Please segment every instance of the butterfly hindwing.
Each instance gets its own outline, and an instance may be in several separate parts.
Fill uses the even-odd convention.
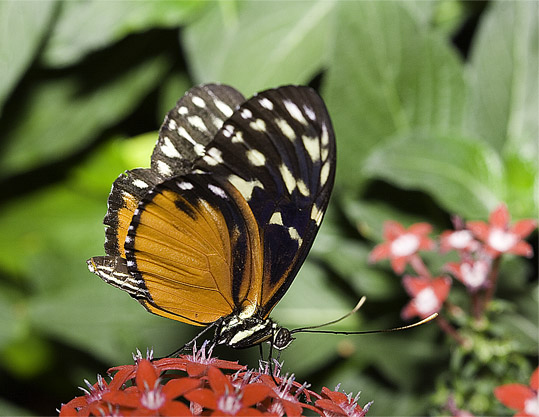
[[[259,233],[257,224],[246,202],[234,187],[209,175],[189,174],[165,181],[146,195],[135,212],[126,241],[127,270],[134,279],[143,281],[148,295],[140,299],[147,309],[157,314],[196,324],[207,324],[231,313],[239,306],[247,303],[258,304],[262,271],[262,259],[259,247]]]

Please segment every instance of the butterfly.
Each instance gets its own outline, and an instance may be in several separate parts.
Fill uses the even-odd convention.
[[[152,313],[185,323],[215,329],[215,342],[235,348],[249,347],[266,341],[278,349],[285,349],[292,340],[291,332],[271,319],[269,315],[294,280],[312,245],[326,211],[335,176],[336,154],[335,137],[329,114],[321,97],[310,87],[288,85],[264,91],[247,100],[233,87],[217,84],[207,84],[191,88],[165,117],[151,159],[151,167],[126,171],[114,181],[108,200],[108,209],[104,221],[106,228],[105,256],[93,257],[87,261],[90,270],[108,283],[128,293]]]

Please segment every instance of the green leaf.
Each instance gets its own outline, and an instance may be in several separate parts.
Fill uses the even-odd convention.
[[[74,64],[86,55],[114,43],[131,34],[159,27],[179,27],[187,22],[201,9],[205,7],[204,2],[193,0],[184,0],[179,2],[167,1],[147,1],[137,2],[117,1],[107,2],[91,0],[93,1],[76,1],[64,2],[57,24],[47,45],[44,55],[45,63],[50,66],[61,67]]]
[[[273,2],[218,2],[197,22],[188,26],[185,30],[183,40],[194,78],[198,83],[217,81],[233,85],[248,96],[263,89],[289,83],[306,83],[321,69],[327,58],[334,2],[321,0],[310,2],[282,2],[277,5]]]
[[[348,186],[355,187],[363,183],[365,178],[358,170],[371,149],[386,138],[417,130],[429,132],[447,132],[460,131],[463,118],[463,106],[466,94],[461,64],[456,54],[442,37],[432,29],[419,27],[402,2],[339,2],[338,7],[338,27],[333,54],[324,91],[339,143],[337,181]]]
[[[377,147],[367,159],[364,166],[364,174],[370,177],[378,177],[398,186],[408,189],[417,189],[427,192],[448,211],[469,219],[484,218],[503,198],[505,193],[503,180],[504,176],[503,167],[496,153],[485,144],[468,138],[440,135],[410,134]]]
[[[467,111],[467,124],[473,135],[481,137],[500,153],[518,154],[521,159],[537,163],[539,126],[536,119],[539,112],[539,51],[538,47],[539,29],[538,17],[539,7],[538,2],[510,2],[498,1],[492,3],[482,20],[471,55],[471,62],[468,68],[471,92],[471,98]]]
[[[103,83],[90,91],[84,90],[75,76],[40,82],[35,88],[28,103],[17,116],[18,123],[3,138],[4,147],[0,156],[0,178],[15,174],[66,157],[86,145],[102,131],[129,113],[139,102],[159,81],[169,66],[168,61],[161,55],[128,69],[110,83]]]
[[[57,4],[53,1],[29,2],[12,0],[0,2],[0,25],[3,34],[0,38],[0,90],[0,115],[1,117],[4,102],[24,73],[34,57],[49,25],[54,10]]]

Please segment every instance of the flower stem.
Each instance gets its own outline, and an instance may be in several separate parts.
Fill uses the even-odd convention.
[[[418,254],[415,254],[411,256],[410,260],[410,264],[415,271],[419,276],[427,277],[428,278],[432,278],[431,274],[429,270],[426,266],[422,259]]]
[[[464,347],[468,345],[467,341],[461,336],[458,332],[444,317],[440,316],[438,316],[435,321],[436,321],[441,329],[447,334],[456,340],[460,345]]]
[[[492,299],[496,289],[499,272],[499,268],[501,256],[499,256],[493,260],[490,272],[487,280],[489,284],[486,290],[482,299],[482,302],[478,303],[477,311],[474,315],[476,319],[480,318],[488,304]]]

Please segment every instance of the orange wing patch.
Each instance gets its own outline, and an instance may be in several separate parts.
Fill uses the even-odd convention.
[[[250,284],[257,281],[252,275],[258,269],[261,275],[260,252],[251,250],[252,241],[259,241],[258,231],[254,217],[250,226],[245,221],[237,223],[243,216],[242,210],[250,210],[244,200],[231,204],[233,191],[220,188],[222,196],[216,195],[194,180],[190,182],[168,181],[151,193],[134,213],[132,225],[126,240],[127,266],[131,274],[142,279],[150,297],[140,301],[148,310],[156,314],[193,324],[204,325],[239,310],[247,299],[256,304],[259,297]],[[237,204],[244,205],[239,210]]]

